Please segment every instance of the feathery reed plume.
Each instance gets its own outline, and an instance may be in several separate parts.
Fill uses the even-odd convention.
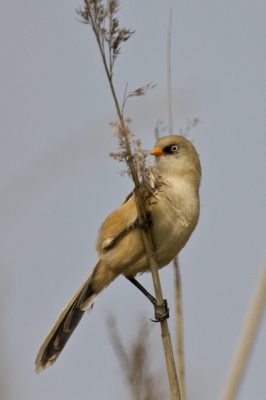
[[[137,210],[139,223],[143,223],[146,213],[146,205],[143,196],[143,186],[145,182],[140,183],[139,172],[136,168],[137,163],[132,151],[130,140],[130,133],[127,123],[124,119],[117,97],[113,82],[113,69],[114,63],[120,51],[120,45],[129,39],[134,32],[128,29],[120,28],[116,14],[119,8],[119,2],[115,0],[108,0],[106,7],[101,0],[84,0],[84,10],[78,9],[77,12],[83,19],[83,23],[91,25],[96,38],[102,58],[108,80],[113,97],[119,121],[115,126],[119,140],[119,144],[122,154],[115,156],[121,160],[125,159],[133,181],[135,186],[133,193]],[[162,338],[172,399],[180,400],[180,395],[171,342],[167,320],[160,321],[162,334]],[[164,302],[155,254],[150,230],[146,230],[142,229],[141,232],[147,255],[154,285],[156,301],[159,308]],[[143,95],[145,91],[151,89],[150,84],[135,91],[135,95]],[[108,48],[105,52],[105,42]],[[108,62],[106,53],[110,57]],[[163,306],[159,313],[163,313]],[[139,148],[137,153],[141,154]]]
[[[133,147],[134,151],[131,157],[132,162],[139,178],[142,197],[145,201],[145,204],[149,204],[152,200],[150,199],[153,197],[155,198],[158,191],[163,184],[169,185],[160,175],[157,169],[147,161],[148,153],[147,151],[141,148],[141,139],[133,140]],[[121,171],[121,175],[126,174],[133,179],[131,170],[128,165],[129,155],[126,148],[126,138],[131,144],[131,139],[134,135],[131,130],[130,126],[131,120],[129,119],[124,119],[124,124],[125,128],[124,130],[119,122],[110,123],[112,124],[114,130],[114,134],[118,139],[119,143],[118,145],[120,152],[111,152],[109,155],[120,162],[125,162],[127,165],[127,169]]]
[[[124,346],[116,325],[116,321],[113,316],[109,316],[107,320],[107,325],[112,345],[121,366],[121,370],[130,389],[134,400],[160,400],[165,397],[161,390],[160,379],[160,375],[156,374],[152,371],[150,336],[150,327],[144,319],[142,318],[138,324],[138,329],[136,337],[129,347],[129,349]]]
[[[156,85],[152,83],[150,83],[145,86],[139,88],[132,92],[127,93],[127,85],[126,85],[123,102],[122,107],[122,116],[123,114],[124,108],[126,104],[127,101],[130,97],[143,96],[145,95],[147,91],[152,90]]]
[[[185,137],[187,137],[190,130],[194,128],[199,124],[200,120],[197,118],[192,119],[194,120],[187,119],[187,124],[185,129],[183,131],[180,127],[179,132],[179,134]]]
[[[166,128],[163,124],[163,120],[162,122],[159,118],[156,122],[154,132],[155,138],[157,141],[162,137],[162,133],[166,130]]]
[[[108,62],[108,70],[111,77],[113,74],[113,69],[115,61],[121,50],[120,45],[129,39],[134,32],[128,29],[122,28],[119,27],[119,21],[115,16],[119,9],[119,1],[115,0],[109,0],[106,6],[104,5],[102,0],[84,0],[85,5],[83,10],[79,9],[75,11],[83,18],[83,23],[90,24],[96,36],[102,56],[104,55],[104,62]],[[107,45],[107,50],[105,50],[105,42]],[[106,27],[106,23],[108,23],[108,27]],[[108,56],[106,56],[105,51],[106,51]]]

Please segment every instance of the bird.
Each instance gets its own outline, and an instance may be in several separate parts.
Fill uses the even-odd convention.
[[[105,219],[99,230],[96,246],[98,254],[98,259],[91,272],[61,312],[42,344],[37,355],[35,363],[37,373],[51,365],[55,362],[87,309],[91,309],[99,294],[121,274],[132,281],[136,275],[150,271],[141,231],[137,225],[138,216],[135,202],[134,194],[126,197],[125,201]],[[186,137],[179,135],[170,135],[159,139],[150,153],[155,157],[154,165],[164,182],[156,194],[156,200],[151,202],[147,207],[152,222],[149,226],[152,238],[158,269],[162,268],[171,262],[186,244],[197,224],[199,219],[200,210],[199,189],[201,181],[201,166],[198,154],[193,144]]]

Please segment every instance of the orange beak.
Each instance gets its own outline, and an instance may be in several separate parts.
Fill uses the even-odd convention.
[[[164,154],[163,150],[162,150],[158,148],[154,148],[154,149],[150,151],[150,154],[154,156],[162,156]]]

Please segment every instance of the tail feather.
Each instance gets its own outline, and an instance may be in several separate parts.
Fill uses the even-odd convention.
[[[51,365],[55,362],[73,332],[81,319],[86,309],[92,306],[99,293],[94,293],[92,286],[92,279],[97,269],[100,264],[100,260],[98,260],[91,273],[83,283],[59,315],[56,321],[48,334],[44,340],[37,355],[35,363],[37,373]]]

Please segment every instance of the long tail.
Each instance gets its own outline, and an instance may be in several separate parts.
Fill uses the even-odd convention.
[[[113,279],[101,280],[102,284],[100,285],[94,284],[94,280],[97,284],[97,272],[100,272],[101,268],[99,268],[102,261],[98,260],[92,271],[59,315],[56,321],[48,334],[44,340],[37,355],[35,363],[37,373],[51,365],[55,362],[73,332],[81,319],[85,311],[93,305],[98,295]]]

